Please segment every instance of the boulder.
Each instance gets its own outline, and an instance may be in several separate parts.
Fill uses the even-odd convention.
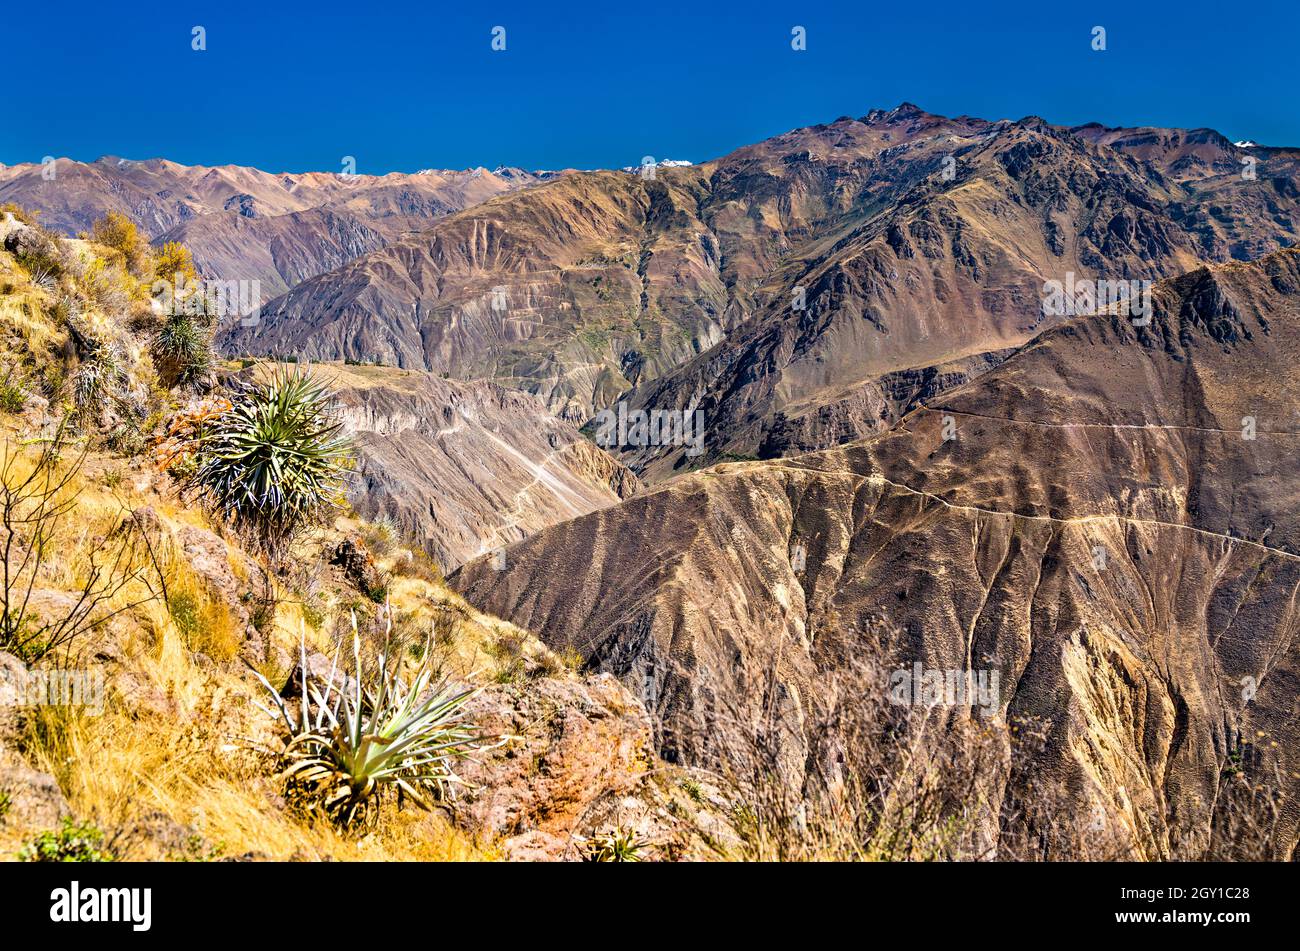
[[[248,588],[248,584],[240,581],[232,569],[225,542],[213,532],[194,526],[183,526],[177,534],[177,540],[191,569],[218,596],[227,604],[232,612],[244,623],[248,623],[248,612],[241,597]]]
[[[0,652],[0,752],[11,746],[17,741],[19,726],[19,713],[18,706],[23,697],[23,681],[26,676],[27,668],[18,658],[8,653]]]
[[[50,774],[37,771],[20,762],[0,759],[0,791],[8,796],[9,805],[2,822],[12,826],[36,829],[54,828],[64,816],[71,816],[71,810],[63,793],[54,777]]]
[[[538,832],[510,847],[523,856],[541,859],[540,851],[554,852],[568,838],[588,804],[612,790],[630,791],[649,766],[650,722],[644,707],[610,674],[587,678],[539,679],[520,685],[496,685],[471,698],[463,712],[496,743],[458,763],[457,771],[467,785],[454,805],[459,823],[483,838],[511,838]]]
[[[383,579],[370,553],[358,539],[346,538],[339,544],[331,555],[330,564],[341,567],[348,582],[368,597],[374,598],[383,588]]]

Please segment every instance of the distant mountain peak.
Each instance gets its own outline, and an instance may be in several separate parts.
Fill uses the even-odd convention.
[[[689,167],[693,165],[692,161],[682,160],[665,159],[663,160],[652,161],[655,168],[662,168]],[[637,172],[644,166],[652,163],[645,163],[632,166],[626,166],[621,169],[627,172]]]
[[[861,120],[865,123],[884,123],[919,118],[930,118],[934,116],[913,103],[905,101],[892,109],[887,110],[873,109]]]

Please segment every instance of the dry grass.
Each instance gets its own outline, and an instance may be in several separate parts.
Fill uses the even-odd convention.
[[[61,708],[43,709],[30,725],[28,755],[35,766],[57,777],[76,815],[91,820],[125,845],[121,858],[175,858],[156,843],[133,841],[131,830],[143,819],[159,812],[202,839],[202,852],[227,857],[247,855],[277,859],[455,860],[477,857],[470,843],[441,817],[399,814],[378,833],[360,841],[341,836],[329,823],[307,819],[285,807],[275,780],[273,759],[250,747],[250,742],[270,742],[266,721],[251,707],[248,685],[235,677],[193,669],[184,650],[176,646],[141,664],[139,695],[115,694],[102,716],[89,716]]]
[[[184,524],[204,525],[203,515],[179,506],[158,477],[136,464],[106,481],[104,473],[125,466],[122,460],[92,453],[70,488],[78,506],[59,545],[62,557],[41,567],[41,586],[72,591],[81,581],[85,559],[131,510],[148,504],[164,529],[155,558],[171,604],[159,598],[122,615],[113,632],[125,660],[111,671],[106,709],[97,717],[70,707],[41,708],[26,721],[22,753],[34,768],[54,774],[79,819],[89,819],[109,833],[122,856],[146,859],[187,857],[131,830],[159,813],[196,836],[198,854],[233,857],[249,854],[277,859],[402,860],[460,860],[490,857],[441,815],[405,809],[391,815],[379,830],[361,839],[345,837],[327,823],[299,815],[281,800],[274,757],[258,749],[276,749],[275,724],[251,704],[258,688],[235,658],[243,636],[228,607],[198,577],[170,538]],[[446,650],[448,667],[468,676],[490,655],[486,648],[508,626],[473,611],[438,582],[395,576],[392,606],[412,629],[428,630]],[[284,596],[266,633],[283,657],[296,648],[304,629],[302,604]],[[346,615],[347,591],[325,591],[331,622],[306,633],[311,649],[328,650],[334,641],[334,621]],[[0,855],[9,859],[37,830],[0,826]],[[232,549],[231,568],[248,579],[244,559]],[[122,592],[123,599],[140,594],[134,589]]]
[[[77,817],[102,827],[119,857],[147,859],[254,855],[277,859],[453,860],[485,857],[444,816],[406,808],[390,815],[381,828],[359,840],[285,806],[276,770],[277,725],[251,702],[259,689],[238,657],[246,635],[237,610],[196,573],[175,537],[184,525],[213,529],[204,514],[179,502],[168,477],[151,469],[144,460],[97,451],[87,454],[65,491],[74,507],[59,528],[54,556],[35,568],[37,589],[73,593],[85,582],[89,557],[113,539],[134,511],[151,510],[133,566],[147,569],[103,606],[104,611],[135,604],[86,639],[108,648],[108,695],[101,713],[66,705],[25,709],[16,749],[31,767],[54,775]],[[56,403],[67,395],[58,385],[76,367],[68,321],[73,314],[80,334],[113,343],[131,392],[153,391],[153,370],[147,349],[129,328],[146,315],[140,285],[90,242],[66,240],[60,246],[61,275],[33,275],[0,250],[0,358],[22,370],[24,385],[43,382]],[[412,627],[435,629],[467,672],[491,635],[439,582],[397,577],[394,605]],[[274,615],[260,633],[278,659],[297,646],[306,616],[303,603],[282,589]],[[335,621],[347,612],[349,592],[325,585],[313,609],[329,619],[308,634],[314,649],[329,649]],[[21,419],[0,418],[0,439],[35,458],[37,447]],[[0,857],[9,858],[41,829],[20,827],[11,821],[0,823]],[[255,571],[248,556],[227,543],[228,561],[238,583],[252,585]],[[317,546],[335,543],[340,536],[326,531]],[[473,633],[474,646],[460,645],[462,632]],[[139,832],[162,824],[165,834]]]

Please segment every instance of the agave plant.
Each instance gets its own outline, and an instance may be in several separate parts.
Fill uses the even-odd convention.
[[[155,358],[171,380],[178,383],[186,383],[202,377],[210,371],[212,360],[211,340],[212,331],[197,318],[187,314],[174,314],[169,316],[154,338],[152,348]]]
[[[332,393],[302,369],[276,369],[269,380],[236,397],[230,410],[211,422],[197,448],[197,466],[185,486],[202,497],[238,531],[246,535],[275,562],[281,559],[301,529],[320,519],[339,498],[344,475],[350,463],[351,445],[333,408]]]
[[[406,796],[422,808],[431,809],[435,802],[450,799],[459,780],[453,762],[479,746],[479,733],[459,716],[462,707],[478,690],[457,688],[445,681],[437,682],[427,655],[408,680],[401,675],[401,652],[389,652],[390,620],[376,668],[368,679],[363,669],[356,617],[352,614],[354,677],[342,685],[336,684],[337,653],[323,687],[308,674],[304,627],[300,664],[301,698],[296,715],[261,673],[253,672],[270,694],[290,735],[283,754],[287,763],[282,775],[296,794],[344,828],[372,824],[384,799],[391,793]]]
[[[587,855],[588,860],[594,862],[642,862],[641,852],[650,844],[637,837],[635,830],[619,826],[609,831],[594,835],[589,843]]]
[[[72,396],[74,408],[78,416],[93,414],[106,404],[114,401],[121,395],[125,374],[122,368],[122,356],[117,348],[106,344],[98,344],[88,357],[81,363],[72,379]]]

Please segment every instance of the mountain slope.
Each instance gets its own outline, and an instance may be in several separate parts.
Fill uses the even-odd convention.
[[[815,770],[806,720],[810,699],[855,657],[882,654],[937,670],[998,672],[997,722],[1033,716],[1051,722],[1046,745],[1027,770],[1012,773],[1004,763],[990,785],[1003,799],[1056,784],[1073,814],[1089,816],[1144,857],[1194,855],[1205,844],[1227,769],[1278,772],[1286,798],[1277,856],[1293,855],[1297,836],[1300,627],[1300,492],[1292,476],[1300,419],[1294,400],[1300,344],[1300,251],[1282,251],[1256,263],[1197,270],[1156,287],[1153,324],[1140,329],[1116,314],[1077,318],[1044,333],[996,368],[869,440],[784,461],[721,465],[677,479],[620,505],[543,531],[509,550],[505,572],[472,561],[451,580],[473,603],[537,632],[551,645],[577,647],[593,668],[613,672],[645,698],[659,721],[658,740],[666,757],[698,761],[764,714],[758,684],[775,668],[796,772]],[[970,705],[940,710],[953,724],[974,715]],[[577,579],[560,590],[546,581],[555,576]]]
[[[889,379],[1018,345],[1054,323],[1042,306],[1045,281],[1150,279],[1181,273],[1202,261],[1215,261],[1292,244],[1300,228],[1300,206],[1267,183],[1222,175],[1193,189],[1128,156],[1099,149],[1085,138],[1032,119],[1005,125],[996,134],[957,153],[953,180],[933,176],[911,189],[904,199],[825,253],[802,262],[785,280],[806,290],[807,308],[797,312],[782,298],[705,356],[632,394],[633,408],[702,409],[709,429],[707,460],[781,450],[784,430],[809,428],[808,420],[848,396],[878,412],[857,415],[857,433],[897,420],[887,398]],[[689,463],[680,449],[628,449],[625,461],[651,478],[666,476]],[[1249,248],[1233,237],[1241,230],[1254,234]]]
[[[201,278],[259,280],[263,302],[314,276],[387,244],[388,238],[352,213],[318,208],[264,218],[227,213],[205,215],[179,224],[160,235],[156,243],[179,242],[191,251]]]
[[[534,183],[539,177],[516,169],[392,173],[380,176],[321,173],[270,173],[244,166],[187,166],[161,159],[138,161],[104,157],[90,164],[60,159],[48,166],[30,163],[0,168],[0,201],[39,210],[43,225],[70,235],[84,230],[109,211],[123,213],[156,242],[179,241],[190,247],[201,275],[211,279],[261,281],[264,301],[305,279],[336,267],[361,254],[378,248],[405,232],[422,228],[437,218],[509,190]]]
[[[489,382],[459,383],[426,374],[372,367],[331,367],[323,371],[336,389],[346,427],[357,445],[358,464],[348,495],[356,512],[372,520],[385,516],[407,537],[416,538],[446,571],[475,556],[506,546],[542,528],[614,504],[639,489],[639,479],[580,434],[574,426],[550,415],[534,397]]]
[[[923,120],[906,127],[842,123],[793,132],[705,165],[657,169],[653,179],[627,172],[573,173],[549,184],[477,206],[303,286],[269,305],[260,327],[231,329],[229,350],[373,359],[470,378],[487,375],[542,396],[552,410],[582,420],[636,383],[655,378],[713,345],[751,316],[770,293],[763,285],[792,249],[877,205],[887,205],[917,172],[913,163],[892,163],[885,153],[921,136],[938,148],[934,121],[956,134],[973,134],[988,125],[978,120]]]

